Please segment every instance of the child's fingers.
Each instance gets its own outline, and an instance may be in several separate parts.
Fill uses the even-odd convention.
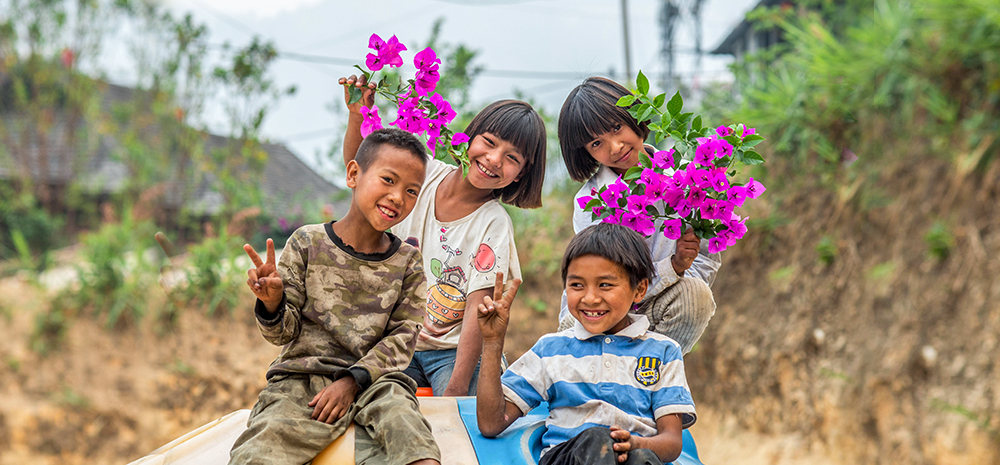
[[[267,243],[267,251],[268,263],[274,264],[276,263],[275,256],[275,250],[273,240],[269,238],[266,243]]]
[[[509,290],[504,298],[504,301],[509,307],[515,298],[519,288],[522,283],[522,279],[514,279]]]
[[[263,264],[258,254],[250,244],[245,244],[244,249],[247,254],[250,258],[255,266],[258,267],[262,266]]]
[[[486,310],[491,312],[495,310],[496,308],[494,300],[489,297],[490,296],[486,296],[483,298],[483,302],[481,305],[485,306]]]
[[[503,278],[504,274],[502,272],[498,272],[496,275],[495,285],[494,289],[493,298],[494,301],[498,301],[502,299],[503,289]]]

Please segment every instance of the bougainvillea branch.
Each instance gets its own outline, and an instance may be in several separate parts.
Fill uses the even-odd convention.
[[[461,164],[464,177],[468,174],[469,163],[467,158],[468,138],[465,134],[453,132],[448,126],[456,117],[456,113],[448,101],[434,91],[440,79],[439,68],[441,61],[430,47],[416,53],[412,62],[415,68],[414,77],[404,82],[401,77],[392,83],[383,68],[400,68],[405,63],[400,53],[409,50],[393,35],[389,40],[384,40],[376,34],[371,34],[368,47],[375,52],[367,54],[365,62],[366,69],[358,65],[354,66],[364,75],[366,82],[375,83],[375,94],[396,105],[396,118],[389,124],[422,137],[435,159],[444,159],[446,155],[450,155]],[[362,122],[361,133],[363,137],[384,126],[377,105],[361,107]],[[363,93],[361,89],[349,86],[349,105],[361,100]]]
[[[647,236],[658,233],[676,241],[689,227],[702,239],[708,239],[708,248],[711,253],[721,252],[744,236],[746,219],[735,213],[735,209],[744,205],[747,199],[755,199],[765,191],[764,185],[752,178],[743,183],[735,181],[738,165],[759,165],[765,161],[753,148],[765,139],[743,124],[712,128],[703,124],[702,116],[683,112],[683,99],[678,91],[668,102],[665,93],[650,97],[648,80],[640,70],[636,82],[636,91],[620,98],[616,105],[623,107],[640,123],[647,122],[652,137],[657,145],[668,139],[672,142],[672,148],[655,152],[652,157],[640,152],[638,165],[629,169],[614,182],[577,199],[578,205],[601,221],[622,224]]]

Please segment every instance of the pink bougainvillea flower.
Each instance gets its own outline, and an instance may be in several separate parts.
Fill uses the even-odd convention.
[[[675,165],[673,157],[675,153],[675,149],[671,149],[667,151],[658,151],[654,153],[652,161],[654,166],[661,169],[673,169]]]
[[[414,84],[415,89],[418,95],[423,96],[427,95],[435,89],[437,84],[440,80],[440,76],[438,72],[438,68],[436,65],[426,70],[418,70],[415,75]]]
[[[610,205],[617,204],[618,200],[624,195],[629,194],[629,189],[628,184],[624,182],[620,176],[612,183],[608,185],[605,193],[610,192],[610,196],[614,199],[614,202],[606,202]]]
[[[582,196],[576,199],[580,209],[585,211],[587,205],[592,199],[593,201],[593,197],[589,196]]]
[[[605,223],[617,224],[621,224],[621,219],[624,211],[617,209],[613,209],[611,215],[610,215],[601,221]]]
[[[743,186],[733,186],[728,189],[727,194],[728,200],[732,203],[737,207],[742,206],[744,203],[748,193],[746,188]]]
[[[704,205],[708,195],[706,191],[697,187],[692,187],[689,192],[686,198],[688,204],[693,208],[699,208]]]
[[[726,200],[718,200],[717,203],[719,211],[717,218],[721,220],[724,219],[730,218],[733,214],[735,207],[733,203]]]
[[[704,140],[706,141],[702,143],[696,148],[694,159],[694,163],[706,167],[712,166],[716,157],[716,153],[718,149],[716,140],[711,140],[699,139],[699,141]]]
[[[433,119],[427,119],[426,124],[427,138],[428,136],[427,144],[431,152],[432,156],[435,155],[435,150],[437,142],[440,137],[443,126],[440,121]]]
[[[716,236],[716,237],[709,239],[708,248],[709,253],[720,253],[726,249],[726,241],[723,237]]]
[[[369,53],[366,57],[366,66],[373,71],[378,71],[387,65],[391,67],[398,67],[402,65],[402,59],[399,54],[407,49],[404,45],[400,43],[394,34],[388,41],[384,41],[376,34],[372,34],[369,40],[369,48],[375,50],[376,54]]]
[[[427,119],[423,109],[413,106],[407,106],[401,105],[397,111],[397,120],[392,123],[401,129],[416,134],[424,133],[427,129]]]
[[[667,239],[674,240],[678,240],[682,235],[683,223],[681,219],[668,219],[663,222],[663,234]]]
[[[727,141],[723,139],[718,139],[716,142],[716,158],[724,158],[732,155],[733,149],[732,145]]]
[[[743,136],[744,138],[750,135],[756,134],[755,133],[755,128],[745,128]]]
[[[370,110],[367,106],[362,106],[360,111],[363,118],[363,121],[360,130],[362,137],[367,137],[370,133],[383,128],[382,122],[378,112],[378,107],[374,104]]]
[[[621,224],[645,236],[648,236],[655,232],[655,223],[645,214],[634,214],[630,212],[625,212],[621,218]]]
[[[705,200],[699,209],[701,213],[701,217],[704,219],[719,219],[719,201],[710,198]]]
[[[464,133],[458,132],[453,135],[451,141],[452,145],[456,146],[469,141],[469,136]]]
[[[666,180],[670,185],[678,189],[683,189],[691,185],[691,179],[690,172],[686,170],[679,170],[674,172],[674,174]]]
[[[375,54],[369,53],[366,56],[366,67],[373,71],[378,71],[382,69],[385,65],[383,58]]]
[[[446,125],[452,122],[456,116],[456,112],[452,108],[449,102],[443,98],[440,94],[434,93],[429,99],[436,109],[437,115],[436,119],[442,122],[442,124]]]
[[[729,135],[733,133],[732,129],[726,126],[718,126],[720,127],[716,128],[716,132],[719,136],[724,137]]]
[[[708,189],[713,187],[711,170],[704,169],[695,170],[692,174],[692,181],[695,186],[701,189]]]
[[[646,215],[646,207],[652,204],[655,198],[648,195],[631,195],[628,196],[626,205],[629,212],[633,214],[640,215],[638,214]]]
[[[679,217],[686,218],[690,216],[693,208],[687,198],[682,198],[677,204],[674,208],[676,212]]]
[[[711,183],[711,187],[718,192],[723,192],[730,188],[730,184],[727,177],[724,166],[710,170]]]
[[[683,189],[674,187],[668,185],[668,188],[664,190],[660,197],[666,205],[675,210],[677,210],[679,205],[684,199],[686,194]]]
[[[746,184],[745,187],[747,191],[747,196],[752,199],[755,199],[764,192],[767,190],[760,182],[756,181],[751,177]]]
[[[433,49],[429,47],[417,53],[414,57],[414,65],[419,70],[427,70],[433,68],[436,70],[441,61],[436,55]]]

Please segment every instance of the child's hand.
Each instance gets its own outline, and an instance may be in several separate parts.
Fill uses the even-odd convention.
[[[678,276],[683,276],[684,272],[691,267],[700,250],[700,240],[690,227],[677,241],[675,254],[673,256],[671,262],[675,271]]]
[[[359,77],[352,75],[348,77],[341,77],[337,82],[344,86],[344,99],[350,114],[355,114],[360,115],[361,106],[366,106],[371,109],[374,104],[374,96],[376,87],[374,83],[367,83],[364,75]],[[352,104],[350,88],[352,86],[362,91],[362,98],[358,101]]]
[[[503,272],[497,272],[493,298],[486,296],[478,307],[478,322],[484,342],[503,341],[508,323],[510,306],[515,297],[521,283],[521,279],[515,279],[508,293],[503,295]]]
[[[283,295],[283,284],[276,268],[275,250],[272,239],[267,239],[267,261],[263,262],[251,245],[245,244],[244,249],[252,261],[255,267],[248,270],[248,279],[247,283],[256,297],[262,301],[269,312],[273,313],[277,310]]]
[[[354,401],[357,394],[360,388],[353,377],[349,375],[341,378],[327,386],[322,390],[309,402],[308,406],[315,408],[310,418],[329,424],[331,424],[338,420],[346,414],[350,406]]]
[[[628,452],[634,449],[640,448],[636,443],[637,437],[633,437],[629,431],[622,429],[617,426],[610,426],[611,436],[615,441],[613,448],[616,453],[618,453],[618,463],[625,462],[628,458]]]

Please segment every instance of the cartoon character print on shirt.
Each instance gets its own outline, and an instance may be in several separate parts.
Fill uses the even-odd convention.
[[[428,287],[426,307],[426,316],[435,327],[447,327],[463,318],[466,304],[466,295],[465,291],[467,279],[461,266],[452,265],[451,261],[454,257],[463,255],[463,251],[454,248],[445,243],[447,239],[447,228],[441,228],[441,234],[439,238],[442,249],[446,251],[449,256],[442,262],[436,258],[431,260],[431,272],[437,283]]]
[[[637,361],[637,365],[635,371],[635,379],[644,386],[653,386],[659,379],[659,369],[661,362],[660,358],[650,357],[640,357]]]

